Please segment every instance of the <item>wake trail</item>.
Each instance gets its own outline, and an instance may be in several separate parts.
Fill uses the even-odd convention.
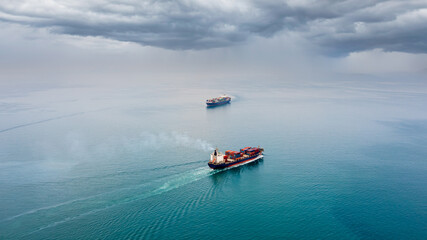
[[[177,167],[190,165],[198,163],[206,162],[206,160],[198,160],[200,161],[196,161],[184,163],[172,165],[165,166],[153,168],[151,169],[146,169],[149,170],[161,170],[166,169],[173,168]]]
[[[142,228],[136,229],[132,232],[125,238],[130,239],[138,238],[145,239],[149,239],[153,235],[158,232],[170,226],[174,225],[181,219],[190,212],[197,208],[202,204],[207,202],[206,199],[207,196],[212,197],[216,189],[216,185],[212,184],[206,191],[204,194],[199,195],[199,197],[195,199],[191,199],[185,202],[184,206],[177,206],[171,211],[167,215],[163,216],[156,220],[156,225],[149,225]]]
[[[84,112],[79,112],[71,114],[64,115],[56,117],[46,119],[38,121],[28,123],[19,125],[4,129],[0,130],[0,134],[1,133],[9,131],[16,129],[30,126],[51,121],[58,120],[66,118],[74,117],[79,115],[83,115],[83,114],[101,111],[106,110],[111,108],[105,108],[101,109],[92,111]]]
[[[40,211],[52,209],[67,205],[92,199],[100,196],[109,194],[122,191],[136,189],[149,184],[153,182],[144,182],[146,183],[136,185],[131,187],[126,187],[113,190],[97,194],[90,196],[71,200],[60,203],[55,204],[48,206],[38,208],[23,212],[19,214],[0,220],[0,223],[10,221],[23,216],[36,213]],[[145,169],[144,172],[147,171],[153,171],[172,168],[180,166],[185,166],[198,163],[205,162],[205,160],[199,160],[201,161],[196,161],[179,164],[172,165],[149,169]],[[168,175],[164,176],[160,179],[164,179],[172,176]],[[102,177],[109,176],[111,175],[104,175],[106,176],[102,176]],[[116,175],[118,174],[113,174]],[[157,181],[159,180],[154,180]]]
[[[12,220],[23,216],[31,214],[36,213],[43,210],[47,210],[70,204],[80,201],[82,201],[90,199],[100,195],[102,194],[97,194],[95,195],[83,198],[80,198],[64,202],[48,206],[30,210],[4,219],[0,221],[0,222],[4,222]]]
[[[181,175],[178,178],[168,181],[160,187],[153,191],[153,196],[166,192],[200,179],[207,176],[241,166],[237,165],[226,169],[216,170],[207,169],[205,166],[197,169],[202,170],[202,174],[198,173],[195,174],[196,178],[192,180],[193,175],[189,175],[190,179],[184,174],[177,174],[171,176],[174,176]],[[148,185],[153,182],[147,182],[145,183],[136,185],[136,186],[122,188],[110,191],[97,194],[90,196],[67,201],[60,203],[44,207],[37,208],[0,220],[0,223],[9,221],[28,215],[36,213],[40,211],[53,209],[71,204],[93,199],[97,197],[117,192],[135,189]],[[197,163],[204,162],[204,160],[200,160],[202,161],[197,161],[174,165],[150,169],[155,170],[166,169],[177,166],[182,166],[189,165]],[[153,181],[157,182],[166,178],[166,179],[172,177],[170,176],[165,176],[160,179]],[[137,199],[129,201],[135,201],[139,199]],[[127,203],[126,201],[122,203]]]
[[[57,117],[46,119],[34,122],[32,122],[25,124],[19,125],[12,127],[0,130],[0,134],[1,133],[9,131],[20,128],[29,126],[38,124],[55,120],[57,120],[61,119],[75,116],[80,115],[86,113],[84,112],[80,112],[78,113],[70,114]]]
[[[128,197],[114,202],[106,205],[104,207],[100,207],[71,217],[67,217],[63,219],[49,224],[45,226],[39,228],[23,236],[27,236],[43,230],[49,228],[86,216],[105,210],[121,205],[133,202],[162,194],[199,180],[201,179],[217,173],[222,170],[215,170],[209,169],[205,167],[200,168],[196,169],[180,174],[173,175],[173,178],[165,182],[159,187],[151,191],[135,196]]]

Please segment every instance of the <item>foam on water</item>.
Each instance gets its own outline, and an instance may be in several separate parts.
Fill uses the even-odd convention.
[[[44,225],[38,227],[34,230],[24,235],[27,236],[43,230],[49,228],[86,216],[121,205],[144,199],[165,193],[214,174],[220,171],[210,170],[207,166],[198,168],[181,173],[165,177],[149,183],[145,183],[137,186],[115,190],[110,192],[99,194],[88,197],[65,202],[50,206],[32,210],[6,219],[3,221],[11,221],[17,218],[24,218],[20,221],[26,221],[25,217],[33,215],[40,212],[42,211],[46,214],[52,214],[60,216],[69,215],[68,217],[63,217],[55,221],[48,223],[39,222]],[[137,189],[150,184],[157,187],[151,190],[142,192],[134,191]],[[84,210],[76,215],[76,213],[78,209]]]

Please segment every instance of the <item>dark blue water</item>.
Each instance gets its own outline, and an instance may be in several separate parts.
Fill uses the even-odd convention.
[[[427,95],[425,85],[367,84],[361,87],[349,83],[320,86],[316,84],[287,85],[283,84],[195,85],[191,87],[161,83],[137,88],[97,88],[89,87],[53,88],[16,94],[3,94],[0,102],[0,239],[248,239],[271,238],[304,239],[427,239],[427,227]],[[206,165],[213,147],[225,150],[259,145],[265,148],[265,160],[225,171],[212,171]],[[204,106],[204,99],[225,93],[234,97],[231,104],[209,109]]]

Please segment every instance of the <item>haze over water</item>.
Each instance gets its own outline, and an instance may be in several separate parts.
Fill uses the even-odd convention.
[[[426,235],[426,200],[427,113],[423,110],[427,103],[424,82],[413,81],[411,87],[379,82],[356,87],[351,82],[320,87],[314,84],[295,85],[279,83],[267,85],[230,83],[216,86],[197,84],[185,88],[175,85],[154,84],[147,88],[95,88],[91,87],[53,88],[2,97],[0,141],[0,237],[8,239],[200,239],[292,238],[297,239],[423,239]],[[207,165],[210,152],[217,146],[221,151],[259,145],[266,149],[263,161],[224,171],[211,171]],[[230,105],[207,109],[203,100],[226,92],[234,98]]]

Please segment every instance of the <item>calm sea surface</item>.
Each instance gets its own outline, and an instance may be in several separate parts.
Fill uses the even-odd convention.
[[[427,87],[421,83],[403,86],[393,83],[337,84],[323,87],[315,84],[286,85],[238,84],[179,86],[159,83],[136,88],[99,88],[85,87],[49,88],[23,92],[3,92],[0,101],[0,239],[275,239],[427,239]],[[207,165],[210,153],[216,146],[222,151],[257,145],[265,148],[265,160],[225,171],[211,171]],[[217,96],[225,92],[233,97],[232,104],[210,109],[205,108],[205,98]]]

